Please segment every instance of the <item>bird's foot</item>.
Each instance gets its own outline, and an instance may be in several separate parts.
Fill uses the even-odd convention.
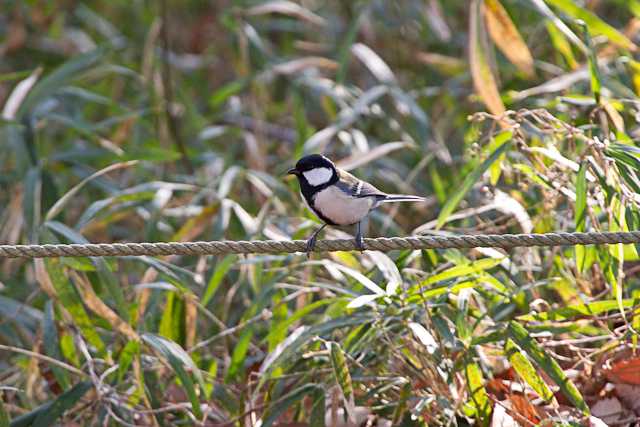
[[[314,250],[317,238],[317,233],[315,233],[312,237],[308,239],[306,246],[306,252],[307,258],[310,258],[313,251]]]
[[[321,231],[325,228],[327,224],[323,224],[320,228],[316,230],[308,240],[306,246],[306,250],[307,258],[310,258],[311,254],[315,248],[317,237]]]
[[[358,222],[356,228],[355,245],[356,249],[362,252],[365,250],[364,246],[364,242],[361,222]]]
[[[362,252],[365,250],[364,244],[364,240],[362,235],[357,235],[355,239],[355,245],[356,249]]]

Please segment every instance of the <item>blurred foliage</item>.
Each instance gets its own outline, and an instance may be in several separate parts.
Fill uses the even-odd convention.
[[[368,235],[634,230],[640,229],[639,63],[640,0],[569,0],[236,1],[0,1],[0,242],[4,244],[305,238],[318,223],[300,202],[296,183],[283,175],[303,153],[321,152],[388,192],[427,195],[428,204],[386,207],[371,215]],[[635,307],[640,290],[638,246],[613,245],[600,247],[451,250],[380,253],[262,256],[0,260],[0,426],[50,425],[56,420],[67,425],[491,425],[509,417],[522,425],[584,425],[602,387],[606,363],[635,351],[640,320]],[[353,231],[331,229],[325,235],[337,238]]]

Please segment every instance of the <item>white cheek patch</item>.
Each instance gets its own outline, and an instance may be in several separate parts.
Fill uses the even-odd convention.
[[[327,183],[333,177],[333,171],[329,168],[321,167],[319,168],[315,168],[308,171],[303,172],[304,177],[311,186],[319,186]]]

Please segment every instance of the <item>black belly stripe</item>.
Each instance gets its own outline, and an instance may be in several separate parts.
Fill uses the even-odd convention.
[[[307,202],[308,207],[310,207],[314,214],[324,222],[332,226],[337,226],[338,224],[334,222],[324,215],[317,209],[316,209],[314,205],[313,198],[315,197],[315,193],[308,192],[302,191],[303,196]]]

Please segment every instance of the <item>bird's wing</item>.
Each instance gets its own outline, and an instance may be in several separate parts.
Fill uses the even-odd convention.
[[[351,174],[343,170],[338,170],[339,180],[336,184],[341,190],[355,198],[373,197],[377,199],[383,199],[388,195],[375,187],[371,184],[357,178]]]

